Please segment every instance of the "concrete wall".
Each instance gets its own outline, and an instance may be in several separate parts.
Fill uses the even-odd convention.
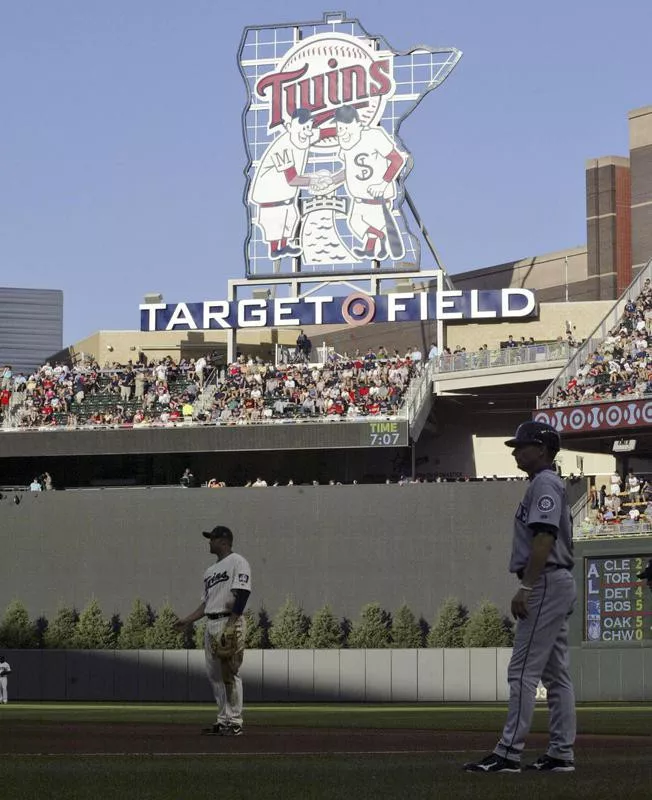
[[[560,335],[565,339],[568,321],[576,340],[580,340],[589,336],[595,329],[613,305],[613,301],[595,301],[567,303],[561,302],[540,303],[538,318],[530,321],[518,321],[489,324],[472,323],[463,325],[448,325],[446,331],[447,345],[453,349],[458,346],[463,347],[468,351],[477,351],[485,344],[491,349],[498,349],[501,342],[506,341],[510,333],[517,341],[522,337],[528,339],[532,337],[537,341],[555,341]]]
[[[247,650],[242,670],[246,703],[265,701],[276,702],[504,702],[508,699],[507,667],[511,652],[508,648],[474,648],[468,649],[354,650]],[[212,697],[204,670],[204,657],[202,651],[77,651],[19,650],[4,652],[12,668],[9,685],[9,701],[212,702]],[[652,649],[589,651],[571,648],[571,667],[578,702],[652,700]]]
[[[423,473],[443,473],[451,477],[466,476],[524,476],[517,468],[511,450],[503,444],[530,414],[527,409],[534,407],[534,393],[529,384],[506,386],[509,396],[499,393],[500,386],[495,392],[470,396],[439,396],[435,398],[434,410],[426,427],[420,436],[416,446],[418,470]],[[615,461],[612,455],[563,450],[558,458],[563,475],[578,474],[577,457],[584,458],[584,475],[611,474]],[[467,392],[472,395],[475,391],[471,389]]]
[[[451,276],[456,289],[471,289],[528,288],[545,293],[538,299],[550,301],[566,299],[566,283],[570,299],[574,301],[588,299],[584,295],[587,276],[587,247],[581,246],[564,250],[530,257],[515,261],[460,273]]]
[[[511,449],[504,447],[505,438],[501,436],[485,437],[473,435],[474,461],[477,474],[489,476],[496,473],[499,477],[511,475],[522,475],[516,467]],[[568,476],[571,472],[578,476],[580,472],[577,458],[583,459],[583,474],[588,475],[611,474],[615,468],[616,464],[615,458],[611,455],[596,453],[586,453],[577,451],[561,450],[556,459],[563,475]]]
[[[141,350],[150,362],[170,356],[177,361],[181,358],[194,358],[216,351],[226,357],[227,332],[219,330],[193,331],[162,331],[154,332],[134,330],[100,330],[72,345],[68,350],[68,357],[92,356],[103,366],[109,367],[114,363],[125,364],[130,360],[137,362]],[[276,343],[294,346],[297,336],[296,329],[253,329],[237,331],[238,351],[246,353],[254,352],[264,358],[274,358]],[[62,359],[66,353],[59,353]]]
[[[390,612],[407,603],[415,614],[432,622],[443,600],[452,595],[471,608],[486,599],[507,612],[515,581],[507,574],[513,515],[525,488],[523,482],[467,484],[302,486],[255,489],[108,489],[25,494],[20,505],[14,505],[11,494],[0,501],[1,572],[0,611],[16,598],[25,603],[31,616],[54,617],[59,605],[82,607],[95,595],[106,615],[118,612],[125,618],[136,596],[158,608],[168,601],[179,614],[189,613],[199,603],[202,573],[212,561],[200,532],[220,523],[233,527],[236,550],[249,558],[253,573],[252,609],[266,608],[272,616],[291,593],[309,615],[328,602],[336,615],[356,619],[363,605],[376,601]]]

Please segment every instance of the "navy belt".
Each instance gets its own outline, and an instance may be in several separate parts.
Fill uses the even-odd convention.
[[[544,573],[549,572],[556,571],[562,569],[568,570],[572,570],[572,567],[562,565],[554,564],[546,564],[545,566]],[[519,580],[522,580],[524,575],[524,569],[521,569],[516,572],[516,574]]]
[[[219,612],[221,613],[211,614],[206,614],[205,616],[210,620],[215,620],[228,617],[231,616],[231,612]]]

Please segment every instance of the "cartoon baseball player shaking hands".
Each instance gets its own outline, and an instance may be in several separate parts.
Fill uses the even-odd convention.
[[[335,111],[335,119],[340,158],[345,168],[331,177],[334,185],[344,183],[347,192],[352,200],[348,220],[349,229],[361,242],[363,246],[354,248],[352,252],[358,259],[383,260],[389,256],[396,260],[402,259],[404,252],[402,240],[392,213],[393,201],[397,194],[396,179],[407,160],[406,156],[398,151],[392,139],[382,127],[364,127],[360,121],[357,110],[352,106],[343,105]]]
[[[321,187],[323,180],[313,175],[303,175],[311,145],[323,138],[333,135],[334,129],[314,129],[311,111],[300,107],[292,113],[289,120],[284,124],[285,130],[271,143],[263,155],[255,173],[249,194],[249,201],[257,206],[256,223],[261,230],[269,249],[269,257],[274,260],[286,256],[295,257],[300,255],[302,250],[295,240],[300,217],[298,207],[298,195],[301,188]]]

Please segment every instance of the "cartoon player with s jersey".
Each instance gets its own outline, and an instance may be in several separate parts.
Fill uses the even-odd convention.
[[[392,212],[393,201],[396,196],[396,178],[408,159],[398,151],[392,139],[382,127],[369,128],[362,125],[357,110],[351,106],[340,106],[335,113],[335,122],[340,150],[338,155],[345,167],[332,177],[333,186],[344,183],[347,192],[352,199],[348,220],[349,229],[364,245],[351,250],[359,259],[382,260],[390,256],[395,260],[402,258],[405,252],[400,233]]]

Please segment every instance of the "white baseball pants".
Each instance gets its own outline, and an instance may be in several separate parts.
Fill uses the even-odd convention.
[[[235,655],[228,659],[220,659],[214,656],[211,650],[209,636],[220,636],[229,619],[207,620],[207,624],[204,643],[207,675],[213,691],[218,710],[217,723],[224,725],[242,725],[243,695],[243,686],[239,671],[243,661],[246,624],[245,619],[241,616],[236,624],[236,628],[241,648]]]

